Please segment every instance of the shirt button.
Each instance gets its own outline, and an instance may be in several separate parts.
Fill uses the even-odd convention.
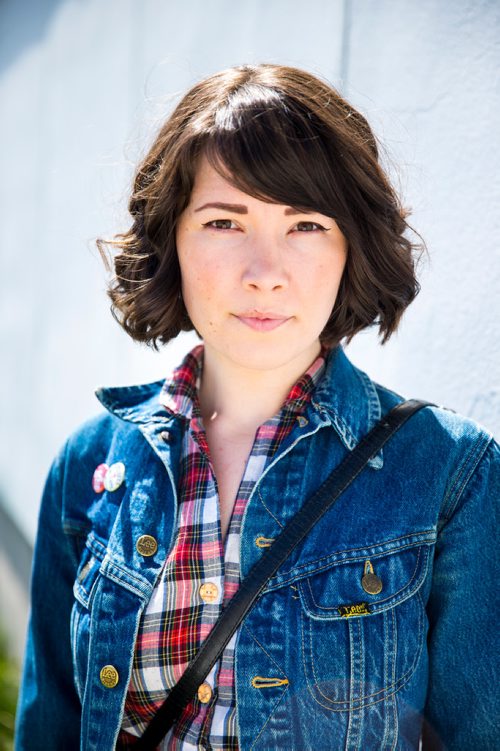
[[[199,591],[201,598],[207,603],[211,603],[215,602],[218,598],[219,592],[217,585],[208,581],[200,586]]]
[[[104,487],[109,492],[114,492],[122,485],[125,475],[125,465],[121,462],[116,462],[110,466],[104,478]]]
[[[205,682],[199,686],[197,693],[199,701],[204,704],[209,702],[211,698],[212,694],[212,690],[210,686],[207,682]]]
[[[105,665],[100,672],[100,680],[103,686],[107,688],[114,688],[118,684],[119,680],[119,675],[117,669],[112,665]]]
[[[158,546],[156,539],[152,536],[148,535],[142,535],[137,539],[136,544],[136,549],[141,556],[148,557],[153,556],[157,552]]]

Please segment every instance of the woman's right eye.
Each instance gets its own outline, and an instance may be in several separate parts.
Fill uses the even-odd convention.
[[[213,220],[209,222],[203,224],[203,226],[209,228],[209,229],[224,230],[237,229],[237,227],[233,221],[228,219],[221,219],[217,220]]]

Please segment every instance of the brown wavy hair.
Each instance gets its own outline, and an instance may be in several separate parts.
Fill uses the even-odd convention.
[[[325,347],[331,347],[371,325],[378,325],[382,345],[397,328],[403,312],[420,291],[414,270],[418,252],[424,247],[419,235],[409,228],[406,212],[380,164],[376,139],[366,120],[332,86],[305,71],[281,65],[263,64],[235,66],[204,79],[188,91],[168,118],[136,172],[129,207],[133,223],[129,230],[109,240],[97,239],[97,245],[105,262],[107,249],[119,249],[114,258],[114,273],[108,288],[113,315],[132,338],[158,349],[158,343],[165,344],[183,330],[193,330],[181,297],[181,278],[175,243],[176,223],[189,201],[200,156],[205,154],[212,166],[232,184],[253,197],[307,211],[315,211],[334,218],[348,242],[347,261],[337,297],[320,339]],[[420,242],[412,242],[408,236],[411,231]]]

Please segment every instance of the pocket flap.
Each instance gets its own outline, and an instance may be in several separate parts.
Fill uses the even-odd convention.
[[[85,608],[89,607],[93,588],[98,576],[106,551],[105,545],[91,532],[88,536],[79,566],[77,572],[77,576],[73,588],[74,596]]]
[[[317,619],[339,619],[347,617],[359,617],[384,611],[402,602],[413,595],[421,586],[427,573],[433,546],[420,544],[371,555],[368,549],[366,555],[355,560],[341,561],[324,570],[297,582],[303,608],[310,617]]]

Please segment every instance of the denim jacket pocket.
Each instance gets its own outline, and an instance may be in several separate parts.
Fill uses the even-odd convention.
[[[106,545],[96,537],[92,531],[87,538],[84,550],[78,567],[76,579],[74,583],[73,590],[75,598],[83,607],[89,609],[93,591],[98,578],[100,567],[106,552]]]
[[[383,700],[398,690],[409,680],[417,665],[425,642],[426,626],[425,608],[421,595],[421,589],[429,570],[433,548],[431,544],[414,543],[402,546],[399,540],[353,551],[345,551],[345,555],[329,566],[297,582],[301,605],[301,646],[304,668],[310,691],[319,704],[332,711],[344,711],[363,708]]]
[[[76,578],[73,586],[74,602],[71,614],[71,646],[72,650],[75,684],[81,700],[83,700],[84,686],[86,675],[90,628],[90,616],[92,601],[100,575],[100,568],[106,552],[106,545],[91,532],[88,536],[78,568]]]

